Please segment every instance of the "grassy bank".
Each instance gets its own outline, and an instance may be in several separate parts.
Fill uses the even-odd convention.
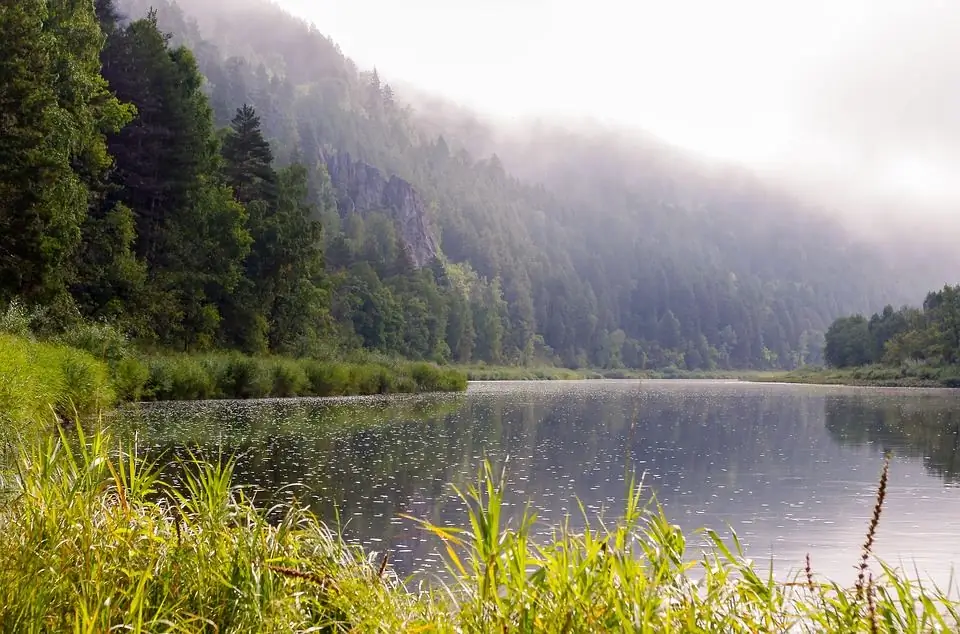
[[[57,426],[37,440],[19,437],[0,463],[0,632],[74,631],[257,632],[784,632],[943,632],[960,627],[960,606],[936,589],[914,582],[876,561],[871,553],[886,495],[886,468],[857,571],[846,584],[821,579],[810,562],[793,580],[779,580],[754,568],[735,540],[727,543],[708,531],[708,547],[688,548],[687,537],[655,507],[641,507],[639,487],[633,487],[620,517],[590,522],[584,531],[557,526],[551,537],[533,539],[533,514],[508,525],[502,512],[505,475],[495,476],[487,465],[474,486],[459,494],[470,515],[466,529],[435,526],[414,517],[405,520],[436,537],[450,571],[444,586],[404,582],[391,571],[388,553],[363,552],[299,506],[256,508],[242,490],[231,485],[233,461],[182,461],[176,486],[161,481],[159,466],[145,463],[134,448],[122,448],[103,430],[86,436],[79,419],[74,426]],[[93,421],[110,402],[107,364],[73,348],[5,339],[4,369],[17,368],[17,382],[0,403],[0,423],[53,422],[67,403],[75,413],[78,398]],[[82,399],[90,385],[101,395]]]
[[[454,369],[423,362],[375,362],[355,363],[272,357],[264,358],[249,357],[237,354],[212,354],[206,355],[155,356],[144,359],[145,379],[140,396],[143,400],[182,400],[239,398],[348,396],[378,394],[456,391],[466,390],[467,379],[465,374]]]
[[[960,627],[959,606],[931,587],[908,581],[875,561],[870,551],[883,503],[885,477],[864,551],[848,585],[821,580],[810,565],[788,584],[759,571],[731,544],[708,532],[710,546],[701,551],[687,547],[687,538],[658,511],[641,508],[639,492],[634,488],[619,521],[599,523],[576,533],[558,525],[551,539],[535,541],[531,534],[533,515],[509,527],[502,516],[503,482],[487,468],[475,485],[461,496],[471,513],[467,531],[407,519],[443,541],[451,576],[444,587],[429,589],[397,579],[383,553],[367,553],[345,544],[336,533],[296,506],[259,511],[230,483],[232,464],[185,463],[185,479],[177,489],[160,481],[151,467],[116,449],[105,434],[70,439],[62,437],[23,448],[4,486],[0,525],[0,630],[22,632],[56,631],[299,632],[786,632],[925,632]]]
[[[645,370],[623,369],[573,369],[550,366],[534,366],[528,367],[516,366],[461,365],[456,367],[466,374],[470,381],[568,380],[633,379],[743,379],[760,380],[781,375],[780,373],[754,370],[698,370],[694,371],[677,369]]]
[[[466,374],[455,369],[422,362],[384,361],[343,362],[275,357],[251,357],[233,353],[194,355],[162,355],[142,356],[121,344],[88,332],[60,342],[40,342],[29,338],[0,333],[0,415],[15,420],[49,419],[55,414],[61,417],[88,416],[94,411],[108,407],[117,401],[328,396],[336,396],[466,390]]]
[[[88,418],[111,406],[115,402],[116,395],[108,366],[88,353],[63,344],[40,343],[6,334],[0,333],[0,427],[5,423],[19,425],[36,422],[51,423],[58,419]]]
[[[909,366],[895,367],[879,365],[871,365],[851,368],[802,368],[794,371],[757,377],[753,380],[760,380],[793,383],[810,384],[892,387],[943,387],[956,388],[960,387],[960,367],[950,366]]]

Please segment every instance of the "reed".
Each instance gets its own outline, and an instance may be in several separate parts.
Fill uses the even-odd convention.
[[[140,392],[144,400],[244,399],[274,397],[315,397],[451,391],[464,391],[467,385],[466,375],[456,369],[423,362],[394,361],[356,363],[279,357],[252,357],[234,353],[198,355],[158,355],[145,358],[142,362],[146,367],[146,378]]]
[[[182,463],[182,481],[176,488],[160,480],[156,466],[139,460],[136,447],[119,448],[103,430],[89,435],[79,427],[22,447],[2,481],[0,516],[0,630],[22,632],[58,631],[353,632],[908,632],[949,631],[960,626],[959,605],[940,590],[914,582],[881,563],[882,574],[868,577],[863,601],[856,588],[814,582],[810,572],[795,583],[784,583],[754,568],[735,535],[728,541],[706,530],[708,546],[691,550],[687,538],[656,505],[644,504],[640,483],[632,483],[621,516],[613,522],[590,517],[581,508],[585,529],[572,530],[568,522],[557,526],[549,539],[534,539],[535,514],[529,510],[512,526],[504,514],[505,473],[485,464],[474,485],[456,491],[468,509],[468,525],[457,529],[410,517],[442,543],[450,572],[444,584],[428,586],[402,582],[390,568],[387,553],[368,553],[345,543],[339,534],[296,505],[258,510],[242,490],[231,485],[233,460],[192,458]]]

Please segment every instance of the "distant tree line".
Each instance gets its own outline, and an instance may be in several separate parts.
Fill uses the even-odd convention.
[[[929,293],[920,308],[906,307],[896,309],[888,305],[883,311],[868,318],[860,314],[840,318],[833,322],[825,335],[825,358],[828,364],[840,368],[877,364],[896,366],[912,364],[953,365],[960,363],[960,286],[947,286],[941,290]]]

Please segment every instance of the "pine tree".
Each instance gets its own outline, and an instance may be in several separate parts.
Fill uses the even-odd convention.
[[[277,175],[272,166],[274,158],[269,144],[262,134],[260,119],[253,108],[245,103],[236,113],[224,142],[222,152],[225,161],[224,174],[227,184],[232,187],[238,201],[245,205],[259,199],[273,205],[276,200]]]
[[[221,320],[219,305],[241,280],[242,262],[249,250],[250,238],[245,228],[246,212],[221,181],[219,149],[214,136],[211,108],[202,90],[203,79],[189,50],[168,47],[169,38],[159,31],[154,13],[147,18],[132,23],[110,35],[103,56],[103,73],[118,96],[136,105],[138,114],[134,122],[109,139],[109,147],[118,164],[110,179],[115,188],[106,197],[105,206],[123,204],[133,211],[136,227],[135,253],[148,267],[150,279],[145,293],[152,311],[148,318],[161,342],[184,347],[207,347],[212,345]]]
[[[81,241],[81,228],[88,210],[90,181],[97,178],[110,164],[102,132],[119,129],[130,117],[130,110],[110,95],[98,69],[102,36],[91,4],[59,0],[27,0],[0,4],[0,302],[19,294],[32,301],[69,303],[66,288],[72,273],[71,260]]]

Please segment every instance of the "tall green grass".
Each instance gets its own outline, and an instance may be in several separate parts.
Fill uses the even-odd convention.
[[[464,391],[467,385],[466,375],[458,370],[421,362],[355,363],[274,357],[252,357],[235,354],[211,354],[207,355],[169,355],[148,357],[143,362],[146,368],[146,379],[141,390],[144,400],[240,399],[274,397],[315,397],[450,391]]]
[[[469,526],[451,529],[408,517],[444,543],[450,575],[447,585],[432,589],[397,579],[381,553],[367,553],[344,543],[337,533],[297,506],[256,509],[242,491],[230,485],[233,463],[229,460],[191,460],[182,465],[183,480],[176,488],[161,481],[153,467],[118,449],[102,431],[87,438],[79,428],[74,438],[61,430],[59,437],[21,449],[5,486],[0,512],[0,630],[15,632],[65,631],[286,632],[906,632],[954,631],[960,624],[958,604],[938,589],[916,583],[874,560],[871,549],[883,504],[885,476],[859,565],[860,574],[844,584],[819,579],[810,565],[787,584],[754,568],[735,537],[729,543],[708,531],[709,546],[692,552],[686,536],[666,519],[661,509],[642,504],[639,486],[632,486],[621,518],[606,523],[583,513],[587,528],[575,531],[564,523],[547,539],[534,539],[532,511],[510,526],[503,514],[505,477],[486,464],[475,485],[458,493],[469,510]]]
[[[36,422],[51,423],[60,418],[72,420],[78,417],[84,419],[95,417],[114,403],[115,395],[107,365],[85,352],[62,344],[44,343],[0,332],[0,421],[16,427]]]
[[[6,497],[0,509],[0,626],[3,632],[104,632],[113,631],[216,632],[405,631],[410,623],[439,623],[440,611],[426,598],[405,592],[396,578],[359,549],[349,545],[307,513],[294,508],[272,509],[280,521],[267,523],[267,512],[255,509],[240,490],[231,486],[232,461],[187,463],[182,484],[176,489],[158,480],[156,471],[131,454],[112,450],[109,437],[101,433],[86,438],[81,431],[75,439],[62,435],[19,452],[13,476],[4,481]]]

